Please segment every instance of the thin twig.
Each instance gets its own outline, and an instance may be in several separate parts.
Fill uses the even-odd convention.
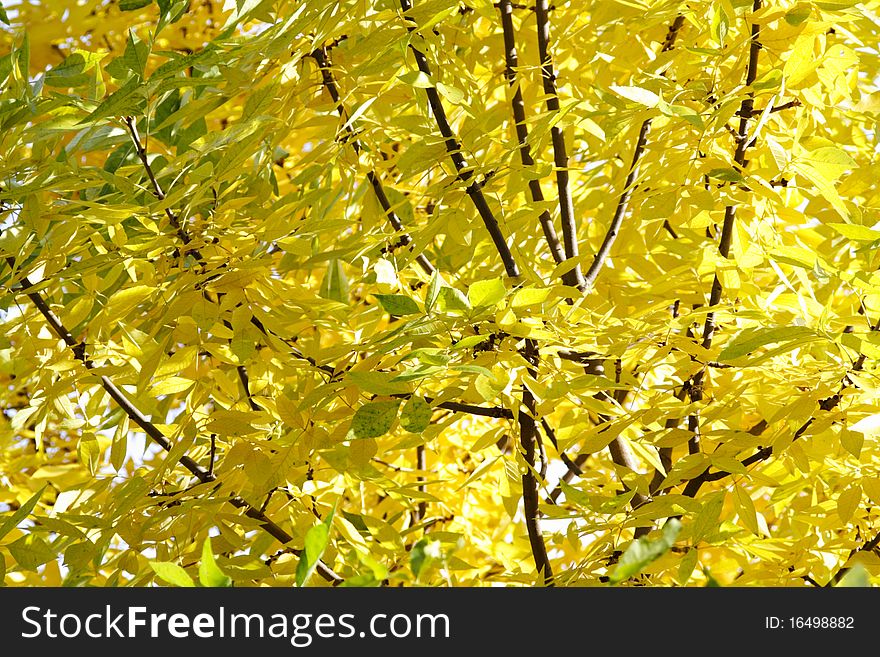
[[[138,132],[135,119],[130,116],[125,116],[124,122],[128,130],[137,155],[140,160],[153,188],[153,193],[161,202],[167,198],[160,185],[149,161],[147,152]],[[185,229],[176,213],[166,206],[164,212],[168,218],[170,223],[183,243],[187,246],[191,241],[191,237]],[[197,249],[190,249],[190,253],[202,261],[201,255]]]
[[[592,288],[610,252],[612,246],[617,237],[624,217],[627,211],[635,180],[638,175],[640,160],[647,144],[648,133],[653,119],[649,118],[644,120],[640,127],[628,173],[610,224],[602,243],[584,277],[584,283],[587,288]],[[661,52],[665,52],[673,48],[678,34],[684,23],[684,15],[678,15],[670,26]],[[667,222],[668,229],[674,234]]]
[[[760,28],[759,24],[752,24],[745,86],[750,90],[741,103],[739,128],[737,134],[734,162],[738,170],[744,169],[746,164],[746,151],[749,145],[748,134],[749,117],[751,117],[754,105],[754,97],[751,87],[757,77],[758,62],[761,46],[758,40]],[[717,272],[714,274],[709,303],[710,310],[706,317],[703,332],[702,348],[707,349],[711,347],[716,328],[715,313],[712,309],[720,303],[723,292],[723,287]],[[722,231],[719,241],[719,254],[726,260],[729,256],[737,208],[735,204],[726,205]],[[692,402],[700,402],[703,398],[703,385],[706,369],[702,368],[690,379],[689,397]],[[761,8],[762,0],[753,0],[753,12],[757,12]],[[693,440],[697,440],[695,433]],[[689,418],[689,427],[692,422]],[[691,445],[692,451],[695,445]]]
[[[322,75],[322,84],[330,95],[343,122],[346,140],[358,156],[362,151],[362,145],[356,137],[354,128],[350,123],[348,113],[343,105],[336,81],[333,75],[327,48],[323,47],[311,53],[312,58],[317,62]],[[381,207],[389,222],[395,230],[401,234],[401,241],[406,247],[412,243],[412,239],[392,207],[381,181],[375,171],[371,169],[366,176]],[[416,260],[425,273],[431,276],[436,269],[424,254],[418,254]]]

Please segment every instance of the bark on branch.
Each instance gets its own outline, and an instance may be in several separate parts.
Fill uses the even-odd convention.
[[[430,108],[442,137],[448,154],[456,170],[458,180],[463,184],[467,185],[465,190],[478,212],[501,258],[508,276],[515,278],[520,277],[520,271],[498,223],[497,219],[491,209],[479,183],[475,178],[473,169],[469,167],[462,153],[460,144],[449,122],[438,91],[436,87],[432,86],[425,89]],[[419,71],[430,77],[432,76],[432,69],[425,54],[411,42],[409,47],[414,56]],[[401,0],[400,4],[404,14],[413,7],[411,0]],[[417,28],[407,17],[409,33],[417,33]]]
[[[752,24],[745,85],[749,90],[740,107],[740,120],[734,156],[735,165],[738,170],[744,169],[746,164],[746,151],[749,145],[748,134],[749,118],[754,110],[754,97],[751,88],[757,77],[758,62],[761,46],[758,40],[760,28],[759,24]],[[711,347],[716,328],[715,313],[712,309],[720,303],[723,292],[723,287],[717,272],[714,276],[708,305],[710,309],[706,317],[703,332],[702,347],[707,350]],[[734,203],[725,207],[725,214],[719,244],[719,254],[726,260],[729,256],[737,208]],[[707,368],[702,368],[692,378],[688,387],[690,400],[695,403],[703,399],[703,384]],[[689,442],[689,452],[696,453],[699,449],[699,441],[697,431]],[[757,12],[761,8],[762,0],[753,0],[753,12]],[[689,429],[698,425],[696,416],[691,416],[688,421]]]
[[[535,400],[527,386],[523,384],[522,407],[517,416],[526,471],[522,476],[524,515],[532,553],[537,570],[548,586],[553,586],[553,574],[540,526],[538,484],[535,475],[535,452],[537,436]],[[515,278],[520,277],[520,270],[482,191],[482,186],[475,180],[474,173],[465,160],[458,140],[450,125],[436,87],[425,88],[431,110],[446,147],[447,152],[455,167],[459,182],[467,185],[466,189],[495,245],[508,276]],[[537,343],[527,338],[521,352],[527,363],[530,375],[535,376],[539,359]],[[410,41],[409,47],[415,58],[419,71],[430,77],[432,73],[426,55]],[[412,0],[401,0],[401,7],[405,15],[412,8]],[[417,28],[407,16],[409,33],[417,36]]]
[[[351,146],[355,153],[359,155],[363,149],[360,142],[355,136],[355,131],[349,120],[349,115],[341,101],[341,97],[332,70],[332,65],[326,48],[320,48],[311,53],[311,57],[316,61],[321,72],[323,85],[331,97],[344,124],[343,131],[346,135],[346,140]],[[406,247],[412,243],[412,238],[406,230],[398,216],[394,211],[380,179],[374,170],[369,170],[366,175],[368,181],[383,211],[392,227],[401,234],[401,240]],[[424,254],[419,254],[415,259],[424,272],[430,276],[436,269]]]
[[[498,5],[500,11],[505,53],[505,76],[513,92],[511,104],[521,163],[527,169],[534,167],[535,162],[531,154],[531,148],[528,142],[528,129],[526,125],[525,106],[520,85],[517,79],[518,56],[517,52],[512,18],[513,6],[510,0],[502,0]],[[564,261],[566,256],[561,245],[550,213],[545,208],[539,216],[539,222],[554,260],[558,264]],[[530,176],[528,184],[532,201],[537,204],[545,201],[540,181],[536,178]],[[577,287],[579,284],[579,274],[570,271],[563,275],[563,283]]]
[[[551,127],[551,134],[559,205],[566,259],[576,258],[579,254],[576,223],[574,217],[574,209],[570,186],[568,164],[569,160],[563,130],[557,123]],[[553,59],[549,47],[550,34],[549,27],[549,0],[537,0],[535,7],[537,26],[538,46],[543,87],[546,98],[547,112],[558,113],[560,109]],[[582,290],[585,283],[578,263],[571,272],[570,283]]]

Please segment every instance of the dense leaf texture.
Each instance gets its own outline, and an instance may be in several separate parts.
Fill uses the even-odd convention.
[[[633,584],[796,585],[877,581],[880,494],[876,363],[880,355],[878,100],[878,2],[613,1],[558,2],[546,12],[485,0],[423,0],[404,14],[393,1],[13,2],[0,15],[0,553],[7,585],[320,585],[346,579],[346,585]]]

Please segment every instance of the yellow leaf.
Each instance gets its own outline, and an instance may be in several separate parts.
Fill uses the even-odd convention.
[[[854,483],[837,496],[837,513],[843,523],[848,523],[852,517],[861,500],[862,492],[861,486],[857,483]]]

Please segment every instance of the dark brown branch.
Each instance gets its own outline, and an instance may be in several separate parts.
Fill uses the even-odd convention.
[[[135,120],[131,117],[125,117],[124,122],[128,128],[131,139],[140,160],[152,184],[155,196],[163,201],[166,197],[157,179],[148,160],[146,149],[138,133]],[[250,407],[253,410],[261,410],[251,396],[247,371],[244,365],[237,365],[237,372]],[[177,215],[166,206],[165,212],[181,240],[186,245],[191,242],[191,237],[182,225]],[[208,269],[207,263],[199,250],[190,248],[190,252],[197,260],[204,270]],[[231,330],[233,325],[228,321],[224,319],[224,325]],[[207,294],[203,292],[203,296],[210,301]]]
[[[528,129],[526,125],[525,108],[521,87],[517,79],[518,56],[515,43],[512,16],[513,6],[510,0],[502,0],[498,5],[500,10],[505,52],[505,75],[509,85],[514,90],[511,103],[521,162],[525,168],[533,168],[535,163],[528,140]],[[557,264],[563,262],[566,256],[559,241],[550,213],[545,208],[539,216],[539,221],[553,258]],[[545,201],[540,181],[531,176],[527,182],[532,200],[536,205]],[[563,277],[563,282],[568,285],[578,286],[579,275],[569,270]]]
[[[874,537],[859,548],[852,551],[849,556],[847,562],[860,552],[874,552],[880,545],[880,533],[877,533]],[[842,567],[837,571],[826,585],[828,587],[838,584],[842,579],[851,569],[850,567]]]
[[[426,457],[424,444],[416,447],[416,469],[421,472],[426,471]],[[424,500],[420,500],[413,515],[414,524],[424,520],[427,513],[427,502]],[[419,484],[418,489],[421,493],[425,492],[424,476],[420,474],[418,477]]]
[[[32,289],[36,286],[25,276],[20,279],[20,287],[18,291],[25,293],[44,318],[52,330],[71,350],[74,356],[78,360],[89,370],[95,370],[95,364],[85,356],[85,344],[76,341],[70,332],[53,312],[40,293]],[[174,445],[128,398],[106,375],[100,375],[99,379],[102,386],[109,396],[137,426],[166,452],[170,452]],[[249,517],[259,522],[262,529],[283,544],[291,542],[294,538],[263,513],[238,496],[231,496],[227,501],[244,512]],[[212,471],[206,470],[189,456],[183,454],[177,461],[203,484],[217,480]],[[323,563],[319,563],[318,570],[327,581],[337,584],[342,582],[342,578]],[[15,266],[15,259],[7,256],[6,260],[14,272]]]
[[[739,128],[737,134],[734,162],[738,170],[744,169],[746,164],[746,151],[748,147],[748,123],[754,107],[754,97],[751,89],[741,103]],[[716,327],[714,307],[720,303],[723,292],[723,288],[717,271],[714,276],[709,302],[710,310],[706,317],[703,333],[702,347],[706,349],[711,347]],[[756,79],[761,44],[758,40],[760,26],[752,23],[749,53],[745,84],[749,90]],[[727,260],[729,255],[737,207],[733,204],[725,206],[725,214],[719,244],[719,254]],[[689,387],[689,397],[694,403],[703,399],[703,385],[706,371],[704,367],[698,371],[691,380]],[[753,12],[757,12],[761,7],[761,0],[753,0]],[[693,423],[689,420],[689,426]]]
[[[627,211],[634,183],[638,175],[640,161],[645,149],[652,119],[648,118],[644,120],[640,128],[627,176],[610,224],[602,243],[584,277],[584,284],[588,288],[593,286],[610,252],[611,248],[617,237],[624,217]],[[670,26],[661,52],[665,52],[673,48],[678,34],[684,23],[684,15],[678,15]]]
[[[748,145],[748,123],[753,111],[754,103],[754,95],[750,90],[746,97],[742,100],[740,108],[740,121],[737,133],[734,161],[736,168],[740,170],[745,167],[745,158]],[[760,26],[752,23],[751,30],[749,56],[745,84],[749,89],[757,78],[758,60],[761,48],[758,38]],[[732,239],[737,207],[732,204],[725,207],[725,213],[721,236],[719,242],[719,252],[722,257],[728,258]],[[714,311],[710,311],[706,317],[703,334],[703,347],[708,349],[711,345],[716,328]],[[720,302],[723,291],[721,282],[716,273],[714,277],[710,295],[709,306],[714,307]],[[757,12],[761,8],[762,0],[753,0],[753,12]],[[701,372],[698,376],[701,384],[702,377]],[[694,384],[698,384],[696,377]]]
[[[525,409],[518,412],[517,418],[520,430],[520,438],[527,469],[522,476],[524,514],[532,552],[537,569],[548,586],[553,586],[553,575],[540,527],[538,487],[534,469],[536,440],[535,399],[527,386],[523,385],[522,405]],[[482,185],[476,180],[461,151],[461,147],[450,125],[436,87],[432,86],[425,90],[430,108],[445,144],[447,152],[455,167],[459,182],[467,185],[466,190],[492,239],[509,277],[516,278],[520,277],[520,270],[482,191]],[[535,340],[527,339],[522,354],[530,366],[530,370],[535,376],[539,357]],[[410,41],[409,47],[415,58],[419,71],[430,77],[432,73],[426,55]],[[413,7],[411,0],[400,0],[404,15]],[[407,29],[414,34],[418,29],[407,15]]]
[[[128,115],[124,120],[136,152],[150,181],[153,188],[153,194],[161,201],[165,200],[166,196],[159,183],[148,159],[148,155],[144,145],[140,138],[136,125],[135,119]],[[183,243],[188,246],[192,239],[183,226],[178,216],[167,206],[164,211],[170,223]],[[202,260],[201,254],[195,249],[189,250],[197,259]]]
[[[513,414],[511,410],[503,407],[487,407],[459,402],[449,401],[436,404],[436,408],[441,408],[456,412],[466,413],[479,416],[495,418],[513,419]],[[407,399],[411,397],[411,394],[396,394],[391,396],[396,398]],[[430,405],[433,401],[432,397],[425,397],[425,401]]]
[[[249,379],[246,368],[242,365],[238,365],[236,368],[237,372],[250,408],[255,411],[260,411],[260,406],[256,404],[250,392]]]
[[[537,428],[535,419],[536,411],[536,403],[532,392],[523,384],[522,402],[525,410],[520,410],[518,416],[520,431],[520,438],[525,464],[525,468],[522,477],[524,515],[532,553],[537,570],[542,576],[546,586],[553,586],[553,573],[540,526],[540,517],[538,487],[535,469],[536,455]],[[524,356],[529,364],[529,374],[536,379],[539,355],[536,341],[530,339],[526,339]]]
[[[344,124],[344,130],[347,142],[351,145],[356,154],[360,154],[362,150],[362,145],[356,137],[353,126],[349,124],[349,116],[342,103],[337,84],[332,72],[327,47],[315,50],[311,55],[318,65],[322,75],[322,84],[329,93]],[[411,237],[394,211],[379,177],[374,170],[369,170],[366,176],[381,207],[389,222],[395,230],[401,234],[401,241],[406,247],[412,243]],[[418,254],[416,260],[424,272],[429,275],[434,274],[435,268],[424,254]]]
[[[500,229],[498,222],[483,193],[481,184],[474,178],[474,171],[467,163],[461,151],[461,146],[450,125],[437,89],[433,86],[425,89],[430,107],[450,158],[456,170],[458,180],[467,186],[465,190],[478,212],[501,258],[508,276],[515,278],[520,277],[520,271]],[[419,71],[430,77],[432,73],[426,55],[411,42],[409,47],[413,54]],[[404,14],[412,8],[412,0],[399,0]],[[414,32],[418,29],[407,16],[407,27],[410,32]]]
[[[563,129],[556,123],[551,128],[551,132],[557,188],[566,259],[577,258],[579,252],[573,203],[569,180],[568,158]],[[538,45],[543,87],[546,98],[547,111],[551,113],[559,113],[560,106],[552,57],[549,48],[549,0],[537,0],[535,7],[537,26]],[[576,287],[583,290],[585,283],[579,265],[575,265],[571,278]]]

